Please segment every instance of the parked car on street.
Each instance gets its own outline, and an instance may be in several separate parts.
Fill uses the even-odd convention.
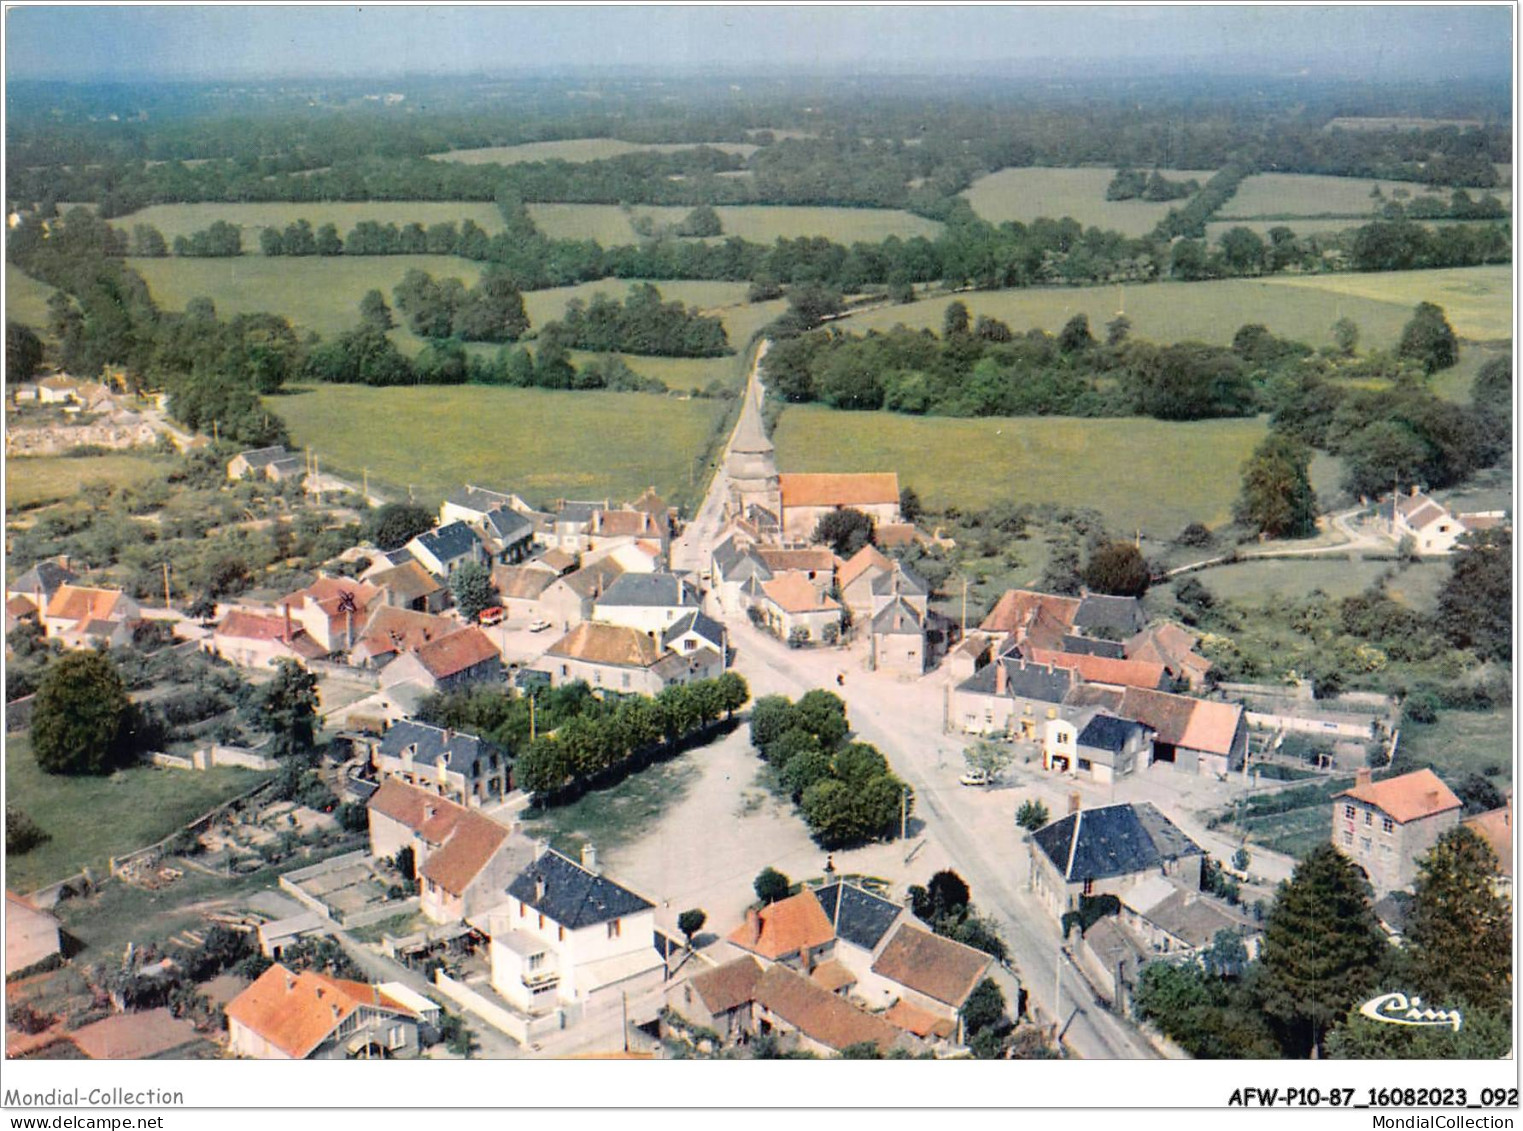
[[[492,606],[483,609],[479,615],[479,623],[483,626],[493,626],[501,623],[504,618],[504,610],[499,606]]]
[[[536,633],[544,631],[551,627],[550,623],[545,620],[541,619],[533,622],[529,625],[529,631]]]
[[[993,780],[992,776],[986,770],[978,769],[971,769],[962,774],[959,780],[963,786],[985,786],[991,784]]]

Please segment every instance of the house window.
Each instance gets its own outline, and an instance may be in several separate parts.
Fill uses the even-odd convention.
[[[1094,881],[1090,878],[1086,878],[1083,882],[1083,895],[1088,896],[1093,894]]]
[[[1364,816],[1366,826],[1372,826],[1373,822],[1373,815],[1372,811],[1366,810]]]
[[[1387,817],[1383,819],[1382,826],[1382,830],[1385,834],[1389,835],[1394,832],[1394,819]]]
[[[631,674],[626,672],[627,673],[622,673],[621,682],[623,688],[627,689],[631,687]]]
[[[1362,853],[1369,853],[1372,846],[1371,838],[1364,837],[1360,839],[1360,849]]]
[[[404,1029],[400,1024],[392,1027],[388,1030],[387,1039],[387,1047],[391,1049],[397,1049],[402,1047],[406,1044]]]
[[[558,926],[558,941],[565,941],[565,930],[564,926]]]
[[[1356,815],[1356,811],[1354,805],[1345,805],[1344,810],[1344,814],[1347,819],[1352,821]]]
[[[561,675],[564,677],[568,676],[569,672],[568,665],[563,664],[561,667]]]
[[[532,991],[532,996],[537,997],[551,992],[556,989],[555,983],[551,982],[535,987]]]
[[[1352,846],[1353,842],[1353,834],[1350,830],[1343,833],[1343,842],[1345,846]]]
[[[542,952],[528,957],[527,967],[532,972],[543,968],[545,956]]]
[[[696,649],[696,641],[689,639],[684,642],[684,647],[686,651],[692,651]]]
[[[621,931],[621,927],[620,920],[614,919],[607,924],[607,937],[611,939],[620,937]]]

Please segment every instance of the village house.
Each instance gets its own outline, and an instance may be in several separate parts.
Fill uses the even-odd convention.
[[[22,598],[28,600],[36,611],[45,609],[54,594],[62,586],[75,584],[79,579],[69,567],[70,562],[66,555],[56,558],[39,561],[20,575],[6,589],[7,599]]]
[[[382,736],[368,740],[371,764],[380,781],[396,778],[429,791],[470,809],[499,801],[511,790],[508,760],[503,751],[475,736],[414,721],[401,721],[390,727]]]
[[[443,612],[450,604],[449,588],[414,559],[395,566],[367,574],[367,581],[381,590],[384,603],[389,606],[431,614]]]
[[[683,615],[663,632],[661,642],[665,649],[680,656],[694,654],[706,648],[719,655],[722,667],[728,660],[727,630],[722,623],[714,620],[700,611],[694,610]]]
[[[1143,968],[1158,957],[1119,917],[1105,916],[1092,923],[1087,929],[1076,932],[1069,945],[1075,960],[1097,992],[1117,1014],[1125,1016]]]
[[[311,971],[293,972],[277,962],[226,1006],[230,1053],[237,1057],[266,1060],[406,1059],[417,1056],[420,1048],[418,1016],[376,986],[331,977]]]
[[[407,543],[406,548],[423,567],[436,577],[446,579],[459,567],[467,563],[483,563],[486,559],[486,552],[475,532],[463,522],[455,522],[421,533]]]
[[[766,567],[772,580],[791,574],[797,574],[807,579],[820,597],[827,595],[834,589],[839,561],[829,549],[821,547],[795,548],[782,548],[758,545],[751,551]]]
[[[744,586],[751,582],[761,583],[772,579],[772,573],[749,542],[733,533],[714,548],[711,559],[710,576],[712,589],[722,608],[728,612],[740,612],[744,606],[741,594]]]
[[[760,621],[783,641],[804,643],[834,643],[841,634],[842,608],[834,598],[820,594],[803,574],[791,572],[756,586],[754,582],[742,591],[742,601],[760,617]]]
[[[439,526],[445,526],[455,522],[462,522],[473,527],[482,524],[491,512],[501,509],[505,509],[527,517],[533,514],[533,509],[518,495],[507,492],[500,492],[467,484],[450,492],[440,507]]]
[[[7,598],[5,606],[5,632],[7,636],[24,622],[34,623],[40,627],[40,610],[29,598],[21,596]]]
[[[1152,761],[1172,763],[1176,771],[1221,777],[1244,768],[1247,749],[1247,725],[1242,705],[1202,699],[1129,686],[1117,697],[1115,690],[1092,684],[1081,689],[1072,699],[1073,706],[1095,705],[1116,716],[1141,722],[1154,730]]]
[[[289,452],[282,445],[243,451],[232,458],[227,465],[227,476],[229,480],[235,481],[250,477],[276,480],[282,477],[289,478],[291,471],[285,464],[293,461],[297,470],[302,470],[303,462],[301,458]],[[276,465],[281,465],[277,471]]]
[[[353,647],[348,650],[348,662],[353,666],[369,668],[383,667],[398,656],[414,650],[429,642],[460,632],[464,627],[456,620],[382,603],[366,618]]]
[[[1364,869],[1377,896],[1411,887],[1416,878],[1418,862],[1444,834],[1460,824],[1462,802],[1430,768],[1374,782],[1369,768],[1358,769],[1354,787],[1333,797],[1332,843]]]
[[[1152,876],[1128,890],[1120,899],[1119,921],[1155,955],[1173,958],[1191,957],[1209,949],[1223,930],[1241,937],[1250,959],[1256,957],[1263,929],[1250,918],[1235,911],[1223,902],[1203,892],[1180,886],[1161,876]]]
[[[778,476],[783,537],[787,542],[806,543],[811,542],[819,520],[828,514],[845,509],[861,511],[876,523],[896,523],[900,521],[900,492],[897,473],[874,473],[782,474]]]
[[[500,564],[515,564],[527,558],[533,549],[534,520],[530,517],[508,507],[499,507],[488,512],[479,523],[472,525],[482,543],[488,560]]]
[[[1146,767],[1152,763],[1153,730],[1144,724],[1110,715],[1100,711],[1064,711],[1044,724],[1042,747],[1044,771],[1069,773],[1101,783],[1109,783],[1133,773],[1138,766]]]
[[[1029,845],[1032,890],[1056,921],[1079,907],[1080,897],[1110,894],[1120,897],[1150,876],[1167,875],[1187,889],[1200,890],[1203,851],[1149,802],[1117,804],[1090,809],[1081,808],[1077,793],[1070,798],[1070,813],[1031,834]]]
[[[349,651],[353,646],[372,609],[384,603],[381,590],[370,583],[336,576],[321,575],[312,585],[281,598],[277,603],[327,654]]]
[[[492,572],[492,582],[499,598],[499,603],[508,618],[526,618],[539,615],[541,597],[545,590],[559,578],[560,574],[553,569],[530,563],[514,566],[494,565]]]
[[[935,934],[915,923],[901,922],[872,964],[870,972],[889,984],[884,987],[865,987],[867,1000],[872,988],[878,988],[880,993],[893,992],[896,996],[884,1019],[922,1039],[939,1039],[965,1043],[959,1013],[974,989],[984,978],[995,960],[987,953]]]
[[[576,554],[584,553],[591,548],[589,532],[595,512],[609,509],[610,502],[606,499],[599,501],[585,501],[561,500],[542,526],[537,526],[535,540],[541,544]]]
[[[240,667],[251,668],[274,668],[280,660],[287,659],[301,663],[327,655],[326,650],[293,622],[288,609],[281,615],[267,615],[235,609],[229,611],[202,642],[202,648],[209,653],[219,656]]]
[[[837,581],[842,602],[849,611],[854,622],[863,623],[870,619],[877,608],[873,599],[872,583],[879,577],[893,572],[895,563],[881,552],[874,544],[864,546],[839,567]]]
[[[964,733],[987,735],[1010,735],[1029,741],[1036,740],[1041,723],[1049,717],[1056,717],[1057,709],[1078,684],[1078,677],[1071,668],[1030,663],[1022,658],[1001,657],[986,665],[952,690],[952,716]]]
[[[1086,684],[1098,684],[1120,688],[1135,687],[1147,690],[1166,690],[1170,682],[1163,664],[1136,660],[1118,659],[1100,655],[1055,651],[1026,645],[1021,647],[1021,654],[1034,663],[1072,668]]]
[[[399,656],[383,669],[380,679],[382,690],[406,683],[435,692],[451,691],[475,684],[497,684],[502,679],[502,660],[496,646],[478,627],[468,627],[452,634],[431,640]]]
[[[30,900],[8,890],[5,893],[5,931],[4,968],[6,978],[25,970],[29,970],[53,959],[61,954],[62,946],[59,923],[53,915],[35,906]]]
[[[1416,552],[1425,555],[1447,555],[1453,553],[1460,539],[1472,530],[1488,529],[1505,521],[1506,511],[1477,512],[1470,514],[1456,514],[1414,484],[1406,494],[1394,496],[1394,504],[1389,499],[1378,507],[1384,529],[1392,540],[1399,543],[1403,538],[1411,538]]]
[[[570,1021],[583,1014],[619,1008],[626,997],[657,990],[665,977],[665,962],[655,947],[654,903],[600,873],[591,845],[584,848],[580,864],[553,850],[543,852],[513,879],[506,889],[506,900],[477,921],[490,939],[491,985],[511,1006],[526,1014],[541,1014],[559,1007]]]
[[[133,628],[140,619],[141,611],[137,602],[120,590],[63,584],[56,589],[42,612],[41,620],[45,636],[71,648],[93,647],[103,643],[110,646],[121,646],[130,642]]]
[[[1463,819],[1462,824],[1473,831],[1485,841],[1497,859],[1498,869],[1493,878],[1493,887],[1498,895],[1512,899],[1513,857],[1511,823],[1511,794],[1505,806]]]
[[[761,1034],[775,1036],[781,1047],[828,1057],[854,1045],[871,1043],[883,1054],[898,1048],[913,1051],[919,1048],[918,1042],[880,1016],[866,1012],[783,964],[764,968],[750,955],[696,974],[668,991],[668,1004],[674,1012],[690,1022],[718,1033],[726,1045],[744,1043]]]
[[[394,859],[404,847],[413,850],[413,878],[418,881],[422,911],[435,923],[459,923],[500,903],[503,887],[533,858],[533,843],[507,826],[474,809],[461,806],[434,792],[432,788],[407,785],[399,776],[385,779],[368,804],[371,855],[377,859]]]
[[[1194,651],[1200,640],[1200,636],[1170,622],[1160,622],[1131,637],[1125,644],[1125,657],[1130,660],[1161,664],[1170,679],[1185,679],[1191,691],[1198,692],[1206,686],[1207,676],[1213,666],[1212,662]]]
[[[873,615],[869,623],[870,645],[870,662],[872,670],[914,676],[922,674],[930,664],[926,629],[921,613],[902,599],[896,598]]]
[[[554,688],[580,681],[597,690],[617,693],[655,695],[666,686],[715,677],[723,673],[723,655],[706,646],[680,652],[669,651],[663,642],[638,629],[586,620],[549,647],[537,666],[548,674]],[[681,636],[672,641],[681,645]]]
[[[701,607],[701,598],[695,586],[685,578],[669,573],[632,573],[626,572],[615,579],[594,602],[592,618],[600,622],[627,627],[658,636],[680,619]]]
[[[589,551],[596,551],[608,546],[643,540],[654,543],[664,552],[668,543],[670,530],[664,515],[658,516],[643,510],[630,508],[618,509],[600,509],[593,511],[586,533]]]
[[[1018,589],[1005,592],[980,625],[980,630],[991,635],[1008,638],[1011,645],[1028,646],[1073,653],[1085,653],[1120,658],[1124,655],[1122,642],[1145,628],[1146,617],[1137,598],[1085,593],[1077,598]]]
[[[539,602],[539,615],[563,632],[591,618],[596,601],[625,571],[619,563],[611,558],[606,558],[558,578],[543,590]]]
[[[834,957],[836,933],[833,923],[813,890],[807,890],[760,908],[748,908],[744,922],[727,936],[729,943],[760,958],[767,963],[782,963],[807,974]]]
[[[615,562],[628,572],[648,574],[666,572],[666,556],[659,542],[648,539],[610,539],[582,555],[581,564],[585,566],[607,559]]]

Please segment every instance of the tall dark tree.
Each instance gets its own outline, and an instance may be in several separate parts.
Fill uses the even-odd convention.
[[[110,772],[130,756],[132,707],[121,676],[107,655],[93,650],[69,652],[52,661],[45,671],[33,701],[31,732],[32,750],[40,767],[49,774],[97,774]]]
[[[362,298],[359,305],[361,325],[384,332],[393,328],[395,324],[394,316],[380,289],[371,289]]]
[[[1463,824],[1442,836],[1419,865],[1413,908],[1406,934],[1413,974],[1427,1001],[1441,1007],[1452,999],[1487,1010],[1505,1010],[1512,1000],[1512,910],[1510,901],[1496,893],[1493,883],[1500,866],[1489,844]]]
[[[387,551],[398,549],[418,535],[432,528],[434,524],[434,515],[424,508],[413,503],[388,503],[370,513],[364,525],[365,534],[380,550]]]
[[[1315,530],[1317,500],[1310,481],[1309,470],[1312,454],[1310,448],[1279,432],[1271,432],[1257,447],[1242,469],[1242,489],[1234,508],[1234,520],[1269,537],[1286,538],[1307,536]]]
[[[1150,580],[1149,568],[1139,548],[1133,542],[1117,541],[1102,545],[1093,552],[1084,568],[1083,577],[1089,588],[1099,593],[1112,595],[1139,597],[1146,593]]]
[[[1511,661],[1512,567],[1511,531],[1498,528],[1466,535],[1452,559],[1450,577],[1439,598],[1438,627],[1452,645],[1473,650],[1481,658],[1506,662]]]
[[[1081,352],[1094,346],[1096,341],[1091,331],[1087,315],[1082,312],[1071,317],[1062,329],[1058,337],[1059,350],[1066,355]]]
[[[314,747],[317,712],[319,701],[317,677],[293,660],[283,658],[277,661],[275,678],[264,687],[260,695],[261,720],[272,734],[272,752],[278,757],[309,755]]]
[[[32,380],[41,365],[44,354],[43,343],[32,328],[22,323],[6,320],[6,354],[5,377],[7,382],[26,382]]]
[[[1416,307],[1413,317],[1404,327],[1398,347],[1398,356],[1418,360],[1429,374],[1453,366],[1458,358],[1458,340],[1441,307],[1429,302],[1422,302]]]
[[[1267,922],[1259,959],[1260,975],[1258,986],[1264,1011],[1284,1026],[1302,1054],[1319,1055],[1328,1029],[1368,996],[1387,946],[1371,909],[1369,884],[1356,864],[1330,844],[1323,843],[1299,862],[1290,879],[1282,884]]]
[[[849,558],[865,546],[875,542],[875,524],[869,515],[853,508],[845,508],[828,513],[820,518],[811,538],[815,543],[827,545],[840,557]]]
[[[758,899],[765,904],[770,904],[786,898],[791,888],[791,882],[786,875],[769,866],[756,875],[753,887]]]
[[[492,585],[490,570],[485,564],[474,562],[466,562],[459,567],[450,575],[450,587],[452,596],[461,615],[467,622],[474,623],[482,611],[496,602],[497,594]]]

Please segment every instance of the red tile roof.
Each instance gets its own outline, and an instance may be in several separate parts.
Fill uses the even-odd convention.
[[[461,896],[508,838],[510,830],[496,821],[479,813],[468,810],[456,820],[454,831],[443,845],[428,855],[422,869],[422,876],[436,883],[451,895]]]
[[[470,627],[424,644],[416,649],[414,654],[435,679],[447,678],[489,660],[500,660],[500,654],[489,638],[479,628]]]
[[[870,1042],[886,1053],[899,1041],[901,1031],[880,1017],[868,1013],[785,966],[773,965],[762,973],[755,990],[756,1002],[807,1037],[836,1051],[864,1042]]]
[[[64,584],[57,589],[48,603],[45,617],[72,620],[83,624],[88,621],[122,619],[118,606],[124,596],[120,590],[87,587]]]
[[[791,473],[778,476],[783,508],[806,506],[850,506],[891,504],[897,507],[900,497],[897,473]]]
[[[755,990],[763,969],[753,956],[747,955],[718,967],[707,969],[690,977],[689,984],[699,995],[709,1012],[716,1015],[727,1012],[754,999]]]
[[[1513,857],[1511,823],[1511,806],[1510,805],[1465,819],[1462,823],[1486,841],[1497,858],[1499,875],[1509,877],[1513,875]]]
[[[1443,781],[1430,769],[1423,769],[1378,782],[1363,783],[1336,796],[1347,796],[1376,807],[1399,823],[1407,823],[1458,808],[1463,804]]]
[[[437,844],[445,841],[458,823],[468,812],[464,807],[431,792],[408,784],[396,778],[387,778],[367,803],[370,809],[398,822],[423,835],[424,839]]]
[[[227,613],[221,623],[216,626],[214,635],[241,639],[266,641],[285,640],[287,636],[287,622],[283,616],[264,615],[242,610],[232,610]],[[300,630],[298,626],[292,624],[293,633]]]
[[[883,572],[891,572],[894,563],[871,544],[863,547],[840,567],[838,575],[838,585],[843,591],[871,568]]]
[[[645,668],[650,667],[662,658],[662,648],[645,633],[633,628],[592,622],[583,622],[549,648],[546,654],[590,663]]]
[[[883,1018],[890,1023],[918,1037],[933,1035],[940,1037],[949,1037],[955,1031],[956,1025],[951,1019],[940,1017],[928,1011],[915,1006],[901,998],[883,1013]]]
[[[363,645],[365,651],[372,655],[410,651],[427,643],[462,631],[462,626],[456,621],[443,617],[394,606],[383,605],[370,615],[359,634],[356,645]]]
[[[819,947],[835,938],[834,928],[813,892],[807,890],[761,909],[759,913],[759,937],[753,937],[753,923],[749,918],[728,936],[729,942],[772,961],[799,952],[805,947]]]
[[[359,1008],[366,1006],[409,1017],[414,1015],[373,986],[364,983],[335,979],[309,971],[294,973],[277,962],[227,1006],[226,1013],[230,1023],[236,1021],[294,1059],[303,1059],[317,1049],[342,1022]]]
[[[834,993],[857,982],[857,977],[841,962],[831,959],[817,965],[810,972],[811,979],[828,991]]]
[[[1108,683],[1115,687],[1141,687],[1155,692],[1164,679],[1163,665],[1139,660],[1115,660],[1108,656],[1092,656],[1077,652],[1055,652],[1045,648],[1032,648],[1030,658],[1040,664],[1050,664],[1062,668],[1071,668],[1089,683]]]
[[[985,974],[993,960],[988,954],[950,939],[936,935],[906,922],[900,926],[871,967],[873,972],[952,1007],[959,1008]]]
[[[800,613],[835,610],[841,607],[832,597],[818,595],[814,586],[803,574],[790,572],[762,584],[763,591],[772,602],[788,613]]]
[[[1158,742],[1218,754],[1229,754],[1241,725],[1243,712],[1241,706],[1128,686],[1116,710],[1123,717],[1144,723],[1154,728]]]

